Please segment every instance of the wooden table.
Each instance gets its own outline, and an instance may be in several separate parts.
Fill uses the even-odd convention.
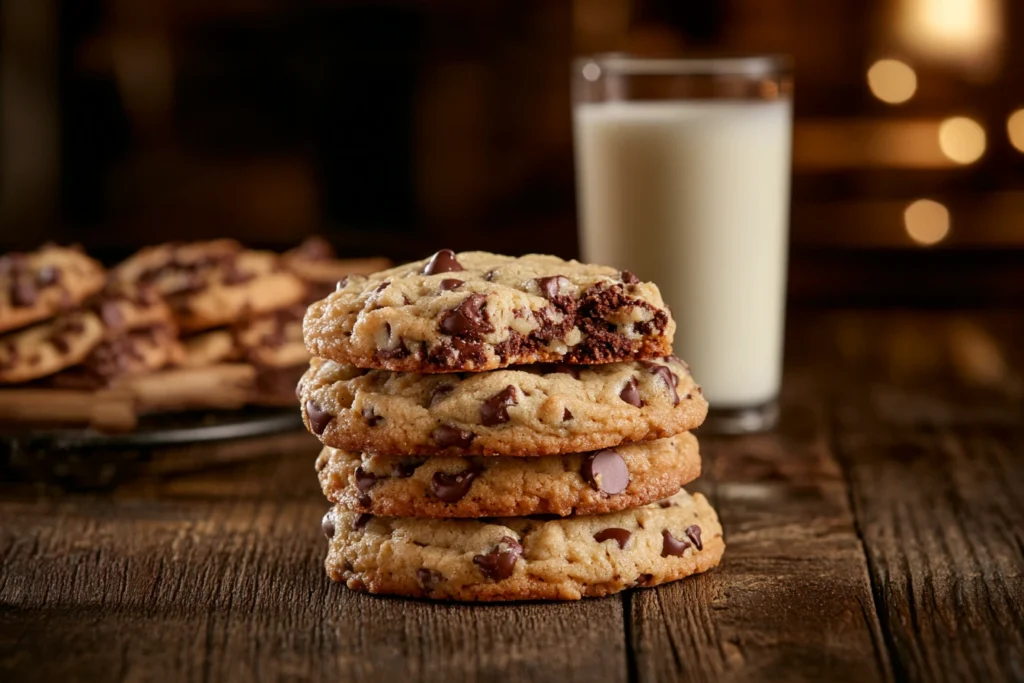
[[[790,324],[781,426],[774,433],[740,438],[702,438],[706,471],[699,485],[720,512],[729,547],[722,566],[709,574],[663,587],[575,603],[472,606],[372,597],[350,592],[326,579],[321,566],[325,550],[319,522],[326,508],[312,472],[316,443],[304,433],[262,443],[273,455],[188,475],[151,475],[106,495],[40,497],[8,484],[0,501],[0,681],[462,681],[466,680],[603,681],[725,680],[729,681],[1024,680],[1024,317],[1019,312],[968,314],[891,312],[802,312]]]

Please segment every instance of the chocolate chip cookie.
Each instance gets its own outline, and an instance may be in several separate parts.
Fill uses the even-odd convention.
[[[26,382],[50,375],[83,361],[105,336],[105,328],[97,315],[90,311],[83,310],[63,314],[47,322],[3,335],[0,339],[0,383],[7,384]]]
[[[357,454],[325,446],[316,463],[325,497],[347,510],[382,516],[447,518],[452,517],[510,516],[549,514],[560,516],[600,514],[644,505],[674,495],[682,486],[700,476],[700,459],[696,438],[687,432],[671,438],[628,444],[591,453],[532,458],[444,457],[426,458]]]
[[[47,385],[64,389],[92,390],[111,386],[126,377],[150,373],[181,361],[183,357],[183,351],[173,328],[165,325],[157,325],[123,332],[104,340],[91,351],[82,362],[48,378]]]
[[[325,568],[332,579],[345,582],[349,588],[369,592],[466,601],[563,600],[605,595],[636,586],[653,586],[708,570],[718,564],[725,546],[717,516],[703,496],[682,491],[672,497],[643,507],[601,515],[554,519],[512,517],[472,520],[445,520],[374,516],[346,511],[338,505],[326,514],[321,525],[330,542]]]
[[[235,343],[239,356],[259,366],[276,368],[291,367],[308,364],[309,354],[303,342],[302,329],[302,321],[306,308],[302,303],[265,314],[246,321],[236,326],[233,331]],[[289,389],[289,394],[294,394],[294,381]]]
[[[307,428],[326,444],[349,451],[391,455],[488,455],[527,456],[585,452],[618,445],[622,442],[665,438],[701,425],[708,406],[685,363],[673,356],[651,360],[588,366],[549,365],[537,364],[482,373],[440,375],[366,371],[315,357],[298,387]]]
[[[103,287],[105,278],[104,268],[96,261],[75,248],[47,245],[36,251],[28,253],[11,253],[0,257],[0,332],[17,329],[52,317],[62,311],[70,310]]]
[[[183,332],[197,331],[232,324],[249,317],[299,303],[306,293],[302,281],[284,268],[278,255],[271,252],[245,250],[233,239],[177,245],[169,244],[144,249],[114,269],[113,276],[116,282],[149,284],[167,299]]]
[[[336,291],[310,307],[304,323],[306,343],[313,355],[360,367],[422,373],[489,370],[519,364],[546,362],[594,364],[661,357],[669,353],[675,325],[657,287],[627,272],[543,255],[530,255],[517,258],[487,253],[440,251],[432,257],[367,276],[352,276],[339,283]]]

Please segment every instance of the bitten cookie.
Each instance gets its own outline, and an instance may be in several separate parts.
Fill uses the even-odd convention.
[[[144,249],[115,268],[112,274],[116,282],[150,284],[166,297],[183,332],[197,331],[235,323],[243,319],[300,302],[305,294],[305,285],[293,274],[285,270],[278,255],[271,252],[245,250],[231,239],[177,245],[167,244]]]
[[[518,517],[472,520],[448,520],[375,517],[334,508],[323,518],[323,529],[330,542],[325,566],[329,576],[353,589],[370,592],[466,601],[563,600],[605,595],[635,586],[653,586],[708,570],[719,563],[725,546],[717,516],[703,496],[682,491],[669,499],[643,507],[609,514],[550,520]]]
[[[31,253],[12,253],[0,257],[0,332],[17,329],[51,317],[62,311],[70,310],[103,287],[105,275],[102,265],[75,248],[47,245]]]
[[[21,383],[47,376],[83,361],[88,355],[104,338],[105,329],[98,316],[91,311],[78,311],[64,314],[50,321],[0,336],[0,383]]]
[[[441,518],[551,514],[559,516],[600,514],[637,507],[674,495],[684,485],[700,476],[700,459],[696,437],[687,433],[670,438],[624,445],[591,453],[531,458],[452,457],[422,458],[355,454],[325,446],[316,463],[325,497],[345,509],[380,516]]]
[[[593,364],[660,357],[669,354],[675,325],[657,287],[625,271],[542,255],[530,255],[516,258],[481,252],[454,253],[444,249],[432,257],[367,276],[352,276],[339,283],[337,291],[310,306],[304,324],[305,340],[311,354],[361,367],[410,372],[484,371],[519,364],[546,362]]]
[[[428,375],[361,370],[315,357],[298,387],[307,428],[328,445],[351,451],[390,455],[489,455],[526,456],[584,452],[615,446],[623,442],[662,438],[698,427],[706,416],[707,404],[684,362],[672,356],[653,360],[590,366],[534,365],[463,375]]]

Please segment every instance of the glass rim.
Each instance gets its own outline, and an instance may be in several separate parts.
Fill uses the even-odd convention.
[[[654,58],[638,57],[625,53],[599,53],[573,59],[574,72],[582,73],[585,67],[592,64],[611,75],[691,75],[763,77],[788,73],[792,68],[792,58],[781,54],[745,55],[720,55],[668,58]]]

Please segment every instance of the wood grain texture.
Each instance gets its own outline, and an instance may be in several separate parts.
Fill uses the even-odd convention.
[[[510,671],[523,680],[625,681],[627,674],[622,604],[618,597],[575,604],[472,607],[372,597],[351,592],[327,580],[322,565],[325,548],[319,521],[328,506],[320,496],[313,467],[316,449],[179,479],[143,482],[105,498],[71,497],[61,501],[7,499],[0,504],[4,524],[0,536],[0,680],[21,681],[210,681],[319,680],[342,681],[450,681],[495,680]]]
[[[789,380],[780,427],[774,435],[701,439],[705,465],[702,482],[726,529],[727,550],[722,566],[707,575],[652,591],[638,592],[631,597],[631,633],[638,681],[688,680],[697,681],[873,681],[889,679],[887,656],[875,612],[866,566],[840,471],[829,449],[824,411],[813,399],[813,385],[793,375]]]

